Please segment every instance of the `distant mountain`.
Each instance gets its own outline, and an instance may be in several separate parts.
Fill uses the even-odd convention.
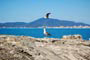
[[[27,23],[23,22],[8,22],[6,23],[0,23],[0,27],[24,27],[28,24]]]
[[[82,23],[78,23],[71,21],[61,20],[57,19],[53,19],[49,18],[50,19],[43,18],[39,18],[41,19],[38,19],[28,24],[28,26],[37,27],[44,26],[42,25],[51,26],[55,26],[53,27],[58,26],[81,26],[79,25],[84,26],[90,26],[89,24]]]
[[[44,26],[44,25],[53,27],[58,26],[90,26],[89,24],[82,23],[78,23],[71,21],[62,20],[49,18],[50,19],[43,18],[39,18],[41,19],[38,19],[34,21],[29,23],[21,22],[10,22],[4,23],[0,23],[0,27],[39,27]]]

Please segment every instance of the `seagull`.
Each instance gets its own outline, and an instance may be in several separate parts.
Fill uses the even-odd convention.
[[[44,29],[43,29],[45,37],[46,36],[51,36],[51,34],[46,31],[46,27],[44,25]]]

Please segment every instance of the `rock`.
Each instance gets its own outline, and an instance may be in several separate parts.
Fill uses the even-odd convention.
[[[60,39],[65,40],[72,40],[70,39],[75,40],[83,40],[82,36],[78,34],[74,35],[65,35]]]
[[[70,39],[69,37],[67,40],[66,39],[64,40],[65,39],[61,40],[52,38],[35,38],[24,36],[10,36],[6,35],[4,36],[0,35],[0,60],[90,60],[90,41],[79,40],[82,38],[77,39],[75,38]],[[78,38],[77,34],[76,36],[75,34],[74,36]]]

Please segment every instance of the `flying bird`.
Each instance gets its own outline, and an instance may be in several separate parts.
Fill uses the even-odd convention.
[[[49,15],[52,13],[47,13],[46,16],[47,20],[49,17]]]

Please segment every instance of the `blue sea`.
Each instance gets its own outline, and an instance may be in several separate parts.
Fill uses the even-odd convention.
[[[67,35],[80,34],[82,35],[84,40],[89,40],[90,36],[90,28],[82,28],[84,29],[79,28],[75,29],[77,28],[69,29],[71,28],[47,28],[47,32],[48,32],[52,35],[47,38],[62,38],[63,35]],[[37,38],[44,38],[45,36],[43,34],[43,28],[0,28],[0,34],[6,34],[20,36],[31,36]]]

